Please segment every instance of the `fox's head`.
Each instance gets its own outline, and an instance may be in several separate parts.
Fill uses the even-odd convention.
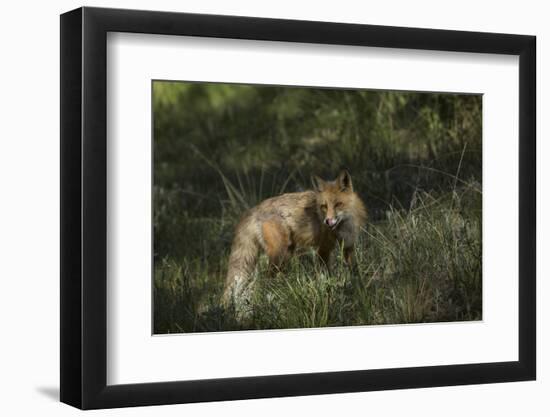
[[[346,170],[342,170],[335,180],[331,181],[326,181],[316,176],[312,178],[314,189],[317,194],[317,204],[320,215],[325,225],[332,229],[336,229],[340,223],[346,220],[351,214],[352,203],[355,196],[350,174]]]

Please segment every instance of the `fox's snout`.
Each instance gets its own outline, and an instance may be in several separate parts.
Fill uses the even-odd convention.
[[[330,227],[334,226],[337,222],[337,220],[334,216],[334,218],[327,217],[324,221],[326,225]]]

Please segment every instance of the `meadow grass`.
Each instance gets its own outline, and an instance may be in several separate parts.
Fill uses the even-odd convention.
[[[154,333],[169,333],[411,323],[474,320],[482,319],[482,193],[482,99],[481,95],[219,84],[154,81],[153,88],[153,116]],[[220,303],[234,228],[242,214],[262,200],[282,193],[309,190],[311,174],[331,179],[344,167],[352,174],[354,188],[369,210],[369,220],[355,249],[355,264],[351,269],[343,264],[341,254],[335,251],[330,273],[311,252],[291,260],[277,276],[269,277],[265,256],[259,259],[247,315],[236,314],[234,307],[222,308]]]
[[[189,219],[185,224],[186,241],[198,244],[196,257],[166,258],[156,261],[154,272],[154,299],[155,333],[169,333],[266,329],[279,329],[478,320],[482,319],[481,222],[481,194],[474,186],[466,184],[439,196],[433,194],[417,192],[409,208],[389,206],[384,219],[367,224],[355,251],[355,262],[351,268],[344,264],[340,251],[335,250],[330,271],[317,260],[313,252],[294,258],[275,277],[267,274],[267,260],[261,256],[255,275],[249,314],[245,319],[236,314],[234,308],[224,309],[220,303],[225,277],[229,246],[226,242],[232,232],[233,222],[226,219]]]

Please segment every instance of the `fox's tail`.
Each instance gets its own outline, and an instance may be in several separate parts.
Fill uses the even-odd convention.
[[[233,304],[240,310],[246,302],[250,292],[253,273],[260,248],[255,223],[251,217],[246,218],[237,226],[228,263],[228,269],[222,301],[225,306]]]

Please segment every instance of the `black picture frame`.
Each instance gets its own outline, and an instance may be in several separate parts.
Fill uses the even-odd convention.
[[[83,7],[61,15],[61,313],[61,401],[79,408],[88,409],[319,394],[534,380],[536,376],[536,250],[536,38],[532,36],[288,20]],[[515,55],[519,57],[519,361],[505,362],[299,374],[119,385],[107,385],[106,301],[107,297],[106,249],[107,235],[106,48],[107,32],[121,32],[329,44]]]

